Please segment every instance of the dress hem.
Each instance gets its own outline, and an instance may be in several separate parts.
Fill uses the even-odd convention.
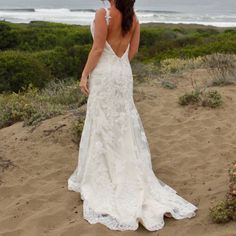
[[[139,227],[139,223],[143,225],[143,227],[149,231],[155,231],[159,230],[163,228],[165,224],[164,217],[165,213],[170,213],[173,219],[178,220],[189,218],[196,216],[196,212],[199,208],[193,205],[192,204],[192,209],[188,210],[190,211],[184,215],[181,216],[176,214],[173,209],[169,209],[161,213],[161,220],[158,225],[150,226],[145,225],[141,217],[137,217],[135,223],[131,224],[125,224],[119,223],[119,221],[114,217],[109,214],[103,213],[98,213],[89,206],[88,199],[87,201],[81,191],[80,187],[76,186],[72,181],[68,180],[68,190],[80,193],[81,197],[81,200],[83,200],[83,218],[89,222],[91,224],[95,224],[100,223],[104,225],[108,228],[112,230],[121,231],[125,231],[129,230],[132,231],[136,231]]]

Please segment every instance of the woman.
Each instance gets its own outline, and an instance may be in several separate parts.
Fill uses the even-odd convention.
[[[133,77],[130,62],[138,51],[140,36],[140,26],[134,10],[134,0],[110,0],[110,8],[101,8],[96,11],[95,18],[91,25],[91,31],[94,41],[81,77],[80,84],[81,91],[88,96],[86,117],[80,142],[78,166],[68,180],[68,189],[73,191],[80,192],[83,203],[83,216],[90,224],[101,223],[113,230],[137,230],[140,221],[148,231],[160,230],[164,225],[164,216],[173,217],[178,220],[195,216],[197,207],[176,194],[175,190],[157,178],[152,169],[150,150],[141,120],[133,99]]]

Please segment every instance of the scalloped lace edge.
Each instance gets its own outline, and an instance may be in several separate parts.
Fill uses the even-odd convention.
[[[72,181],[68,180],[68,190],[73,191],[80,193],[81,197],[83,201],[83,218],[89,222],[91,224],[101,223],[110,229],[113,230],[123,231],[130,230],[134,231],[138,229],[140,222],[147,230],[152,231],[156,231],[161,229],[165,226],[164,215],[166,213],[170,213],[172,217],[173,218],[177,220],[181,219],[190,218],[196,216],[196,210],[198,210],[198,207],[194,206],[189,211],[189,213],[184,216],[181,216],[177,214],[172,210],[164,211],[162,214],[162,219],[160,223],[158,225],[150,226],[145,225],[141,217],[137,217],[135,223],[133,224],[127,224],[121,223],[114,217],[109,214],[103,213],[98,213],[92,209],[89,205],[88,201],[85,198],[79,186],[75,186]]]

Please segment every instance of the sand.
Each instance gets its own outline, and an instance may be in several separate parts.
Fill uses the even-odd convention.
[[[236,236],[236,224],[233,222],[222,225],[213,224],[209,216],[209,207],[219,200],[223,199],[228,187],[228,177],[227,170],[232,161],[236,159],[236,99],[235,86],[228,86],[215,88],[223,94],[224,106],[219,109],[184,107],[177,104],[177,98],[192,87],[189,82],[189,74],[176,78],[178,88],[174,90],[169,90],[161,87],[158,81],[150,82],[136,86],[134,95],[136,106],[140,114],[150,146],[152,157],[153,168],[157,177],[177,190],[178,194],[199,207],[197,216],[190,219],[178,220],[166,218],[164,228],[155,232],[148,231],[140,224],[138,231],[112,231],[101,224],[90,225],[82,216],[82,201],[79,193],[72,192],[67,190],[67,180],[77,164],[78,146],[72,139],[71,127],[76,118],[76,114],[72,112],[44,121],[40,126],[33,130],[29,127],[22,127],[22,121],[0,130],[0,163],[5,163],[4,171],[0,170],[0,236],[40,236],[44,235],[57,236],[77,236],[124,235],[195,236]],[[194,77],[199,80],[204,80],[207,76],[205,70],[195,70]]]

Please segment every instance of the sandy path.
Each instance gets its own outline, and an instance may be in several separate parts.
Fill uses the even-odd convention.
[[[208,209],[214,202],[223,198],[228,187],[228,180],[227,169],[236,157],[236,98],[235,87],[231,86],[216,88],[222,93],[225,103],[224,107],[217,109],[181,107],[177,103],[177,97],[191,86],[185,78],[178,78],[178,88],[174,90],[167,90],[154,83],[148,83],[136,88],[135,96],[136,105],[142,119],[152,154],[153,169],[159,178],[177,190],[179,194],[199,207],[198,215],[193,219],[177,220],[166,218],[164,228],[155,232],[149,232],[141,224],[137,231],[128,231],[124,232],[112,231],[100,224],[90,225],[82,216],[82,202],[78,193],[67,191],[67,179],[74,169],[77,162],[78,148],[72,140],[70,129],[72,123],[77,117],[71,113],[45,121],[31,133],[29,127],[23,127],[21,122],[0,130],[0,157],[4,160],[10,159],[16,167],[10,167],[0,174],[0,236],[41,236],[45,235],[56,236],[77,236],[124,235],[195,236],[203,235],[214,236],[236,236],[236,226],[234,222],[223,225],[212,224],[208,214]],[[204,78],[204,71],[196,71],[195,77]],[[47,129],[54,129],[59,126],[63,126],[48,135]]]

